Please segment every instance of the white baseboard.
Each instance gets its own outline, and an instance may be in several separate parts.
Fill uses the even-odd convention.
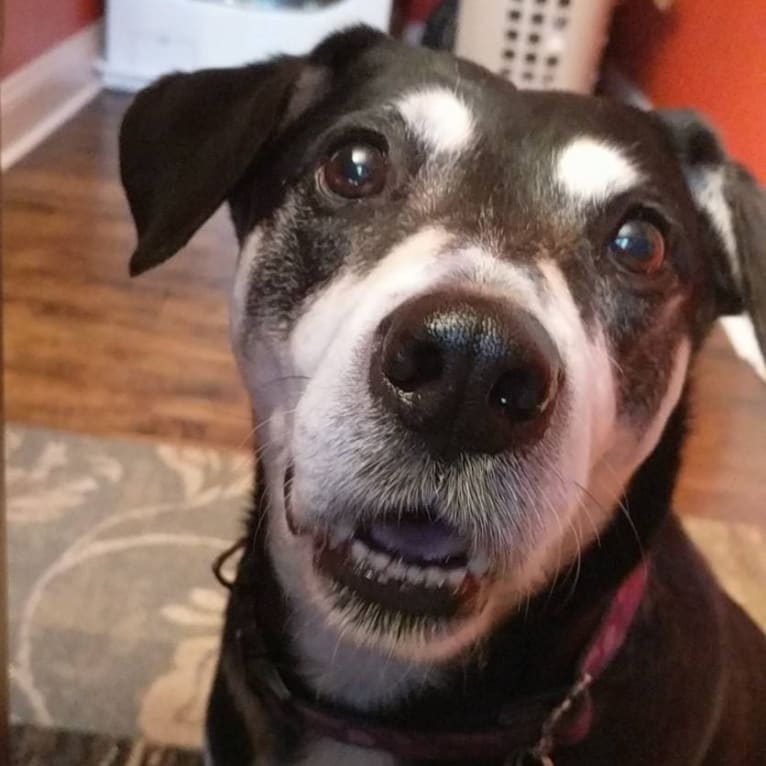
[[[4,79],[0,85],[0,132],[2,140],[0,162],[2,170],[6,170],[40,143],[97,95],[102,87],[94,65],[102,52],[102,23],[96,22],[67,39]]]
[[[759,347],[754,328],[749,317],[744,315],[725,317],[720,322],[734,349],[738,356],[750,364],[759,376],[766,382],[766,363],[764,356]],[[628,103],[641,109],[647,110],[653,108],[650,99],[635,84],[613,65],[608,65],[605,70],[603,81],[606,93],[613,98]]]

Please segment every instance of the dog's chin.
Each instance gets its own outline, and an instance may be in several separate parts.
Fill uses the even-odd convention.
[[[490,597],[497,579],[496,571],[486,554],[476,550],[468,537],[427,509],[415,508],[357,523],[337,522],[330,526],[301,526],[295,523],[287,496],[285,515],[287,532],[293,539],[293,552],[302,558],[303,580],[315,609],[319,610],[328,625],[356,644],[385,651],[409,660],[434,661],[452,658],[478,640],[489,629]]]

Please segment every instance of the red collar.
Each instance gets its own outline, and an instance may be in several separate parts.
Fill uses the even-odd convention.
[[[615,592],[605,615],[577,665],[576,681],[571,688],[555,690],[540,696],[523,700],[499,711],[493,720],[475,728],[457,729],[413,729],[392,725],[380,719],[343,712],[291,690],[266,651],[261,634],[256,625],[241,629],[237,635],[248,684],[272,717],[296,732],[312,734],[359,747],[383,750],[401,758],[446,761],[465,759],[499,759],[508,764],[552,765],[551,754],[556,747],[576,745],[588,736],[593,722],[593,710],[590,687],[602,674],[622,646],[639,608],[648,581],[648,565],[643,561],[632,571]]]

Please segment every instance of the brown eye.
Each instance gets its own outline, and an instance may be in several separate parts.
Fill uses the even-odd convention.
[[[349,199],[358,199],[372,196],[381,192],[384,188],[387,176],[388,164],[386,154],[380,149],[372,145],[363,143],[350,143],[335,150],[321,166],[319,172],[320,184],[327,190],[338,196]]]
[[[666,246],[664,236],[658,227],[649,221],[641,219],[629,219],[622,223],[620,227],[609,243],[609,250],[612,255],[619,260],[620,264],[632,271],[645,274],[653,274],[661,268],[665,260]]]

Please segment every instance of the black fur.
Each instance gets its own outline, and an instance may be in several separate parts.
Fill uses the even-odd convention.
[[[522,93],[478,67],[443,54],[406,48],[375,32],[360,28],[330,38],[307,57],[288,57],[255,66],[168,77],[140,95],[126,117],[121,136],[122,176],[139,235],[130,270],[138,274],[175,254],[224,200],[228,200],[240,244],[257,225],[267,234],[248,288],[247,317],[277,333],[293,325],[301,307],[341,268],[365,274],[398,242],[428,223],[437,223],[469,242],[498,241],[503,259],[530,263],[541,250],[557,262],[588,327],[603,326],[619,362],[619,409],[636,422],[649,422],[660,406],[678,342],[687,337],[696,352],[717,315],[750,309],[761,344],[766,345],[766,199],[750,175],[728,160],[712,129],[690,112],[648,114],[605,101],[558,93]],[[584,554],[581,565],[558,572],[557,580],[454,665],[443,689],[427,688],[386,712],[391,721],[426,726],[464,718],[536,692],[572,683],[575,662],[600,619],[615,587],[643,556],[650,562],[650,585],[639,617],[620,655],[594,689],[596,723],[585,743],[555,752],[556,765],[755,766],[766,763],[766,641],[740,609],[725,597],[669,512],[686,429],[688,390],[667,421],[660,441],[630,481],[606,531]],[[207,731],[216,766],[249,764],[251,746],[231,674],[237,674],[238,631],[257,619],[273,657],[297,689],[312,694],[296,667],[295,647],[286,625],[286,601],[271,561],[263,516],[270,493],[260,464],[254,507],[247,526],[248,543],[228,612],[220,667],[211,699]],[[429,180],[419,175],[428,156],[384,105],[408,87],[428,83],[457,89],[480,117],[479,136],[466,160],[449,168],[454,187],[423,210],[412,203],[428,198]],[[585,215],[568,210],[542,159],[580,133],[627,148],[649,181]],[[370,130],[385,138],[394,173],[384,193],[367,204],[340,206],[320,195],[313,171],[339,133]],[[664,279],[650,283],[626,277],[604,255],[604,244],[627,211],[639,203],[663,219],[671,255]],[[688,179],[703,170],[722,170],[739,252],[728,255],[712,220],[695,206]],[[299,759],[308,740],[273,730],[278,763]],[[681,307],[658,328],[657,316],[675,298]],[[307,71],[319,85],[314,96],[301,92]],[[300,95],[301,113],[289,109]]]

